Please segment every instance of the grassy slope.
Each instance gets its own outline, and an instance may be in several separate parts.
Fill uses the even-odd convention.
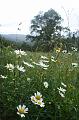
[[[7,76],[7,79],[4,79],[0,78],[0,92],[1,90],[0,97],[0,102],[2,109],[1,113],[2,119],[2,120],[6,118],[7,120],[9,117],[9,120],[13,118],[14,119],[18,120],[19,118],[17,117],[16,110],[17,104],[18,106],[21,102],[22,103],[26,104],[29,108],[29,115],[25,116],[28,120],[30,119],[35,120],[37,117],[40,108],[38,108],[31,102],[30,97],[37,91],[41,92],[43,96],[45,104],[45,108],[42,109],[40,114],[38,118],[39,120],[42,119],[42,120],[46,119],[53,120],[53,119],[58,120],[78,120],[79,104],[79,65],[78,67],[74,67],[73,68],[72,63],[79,63],[79,53],[71,51],[73,52],[71,54],[65,53],[60,53],[57,59],[57,62],[55,62],[51,61],[51,56],[57,57],[57,55],[54,51],[54,53],[39,53],[33,52],[35,53],[29,52],[27,52],[27,55],[20,58],[19,58],[14,54],[14,50],[10,48],[7,48],[3,49],[1,54],[0,57],[0,74]],[[7,63],[11,63],[16,66],[17,64],[24,66],[24,67],[26,70],[26,72],[24,73],[20,72],[15,68],[16,69],[12,72],[11,72],[5,68],[5,66]],[[42,67],[35,65],[32,63],[33,61],[38,63],[41,59],[41,55],[48,57],[48,61],[50,62],[45,64],[49,64],[49,66],[47,70],[44,70]],[[60,96],[57,88],[62,87],[61,82],[62,82],[67,85],[66,89],[65,98],[63,98]],[[33,67],[35,68],[31,68],[26,65],[23,64],[23,61],[25,61],[35,66]],[[42,83],[46,81],[47,81],[49,85],[50,86],[46,89]],[[28,81],[27,82],[27,78],[29,78],[32,80]],[[51,104],[48,103],[50,102]]]

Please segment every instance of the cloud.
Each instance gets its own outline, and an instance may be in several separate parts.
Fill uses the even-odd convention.
[[[78,25],[75,25],[79,23],[76,21],[78,20],[74,19],[74,15],[75,17],[76,18],[77,16],[77,19],[79,18],[78,13],[79,13],[78,6],[78,0],[72,0],[74,1],[70,0],[27,0],[29,1],[23,0],[0,0],[0,5],[1,3],[0,10],[0,24],[5,24],[6,26],[2,28],[0,26],[0,32],[3,31],[1,32],[6,32],[7,29],[7,32],[12,32],[16,31],[17,26],[19,22],[23,22],[23,25],[22,30],[24,33],[28,33],[29,31],[29,30],[31,19],[34,19],[32,18],[40,12],[38,11],[46,11],[51,8],[55,9],[61,16],[61,17],[65,19],[65,22],[64,22],[67,27],[67,19],[66,15],[67,12],[68,14],[68,9],[70,13],[73,8],[73,10],[70,16],[72,19],[70,21],[72,27],[74,24],[74,27]],[[66,10],[66,12],[65,14],[65,12],[62,8],[62,7]],[[74,11],[76,11],[75,14],[74,13]],[[12,25],[9,25],[10,24]]]

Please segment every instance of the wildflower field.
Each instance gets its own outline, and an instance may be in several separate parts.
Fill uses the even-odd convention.
[[[30,52],[19,50],[15,50],[10,47],[5,47],[2,49],[0,49],[0,120],[51,120],[79,120],[79,53],[75,50],[68,52],[66,50],[60,51],[59,49],[54,51],[54,52],[49,53],[37,52]]]

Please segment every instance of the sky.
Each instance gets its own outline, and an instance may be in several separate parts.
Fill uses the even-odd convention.
[[[31,21],[33,18],[35,16],[41,11],[45,12],[49,10],[51,8],[53,9],[60,14],[63,19],[64,19],[63,24],[64,27],[68,26],[68,23],[67,16],[69,20],[69,25],[71,30],[74,31],[79,30],[79,7],[78,0],[0,0],[0,34],[26,34],[30,33],[30,29]],[[21,29],[20,31],[16,29],[19,27]],[[20,25],[18,24],[23,23]]]

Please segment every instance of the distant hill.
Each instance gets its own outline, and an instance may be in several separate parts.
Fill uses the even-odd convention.
[[[26,35],[22,34],[2,34],[0,35],[6,39],[6,40],[13,41],[19,43],[20,42],[21,43],[26,42],[28,44],[26,45],[32,45],[30,46],[34,45],[34,42],[31,42],[31,40],[28,40],[26,41]]]
[[[17,42],[21,42],[26,41],[26,35],[20,34],[2,34],[2,38],[3,37],[8,40]]]

